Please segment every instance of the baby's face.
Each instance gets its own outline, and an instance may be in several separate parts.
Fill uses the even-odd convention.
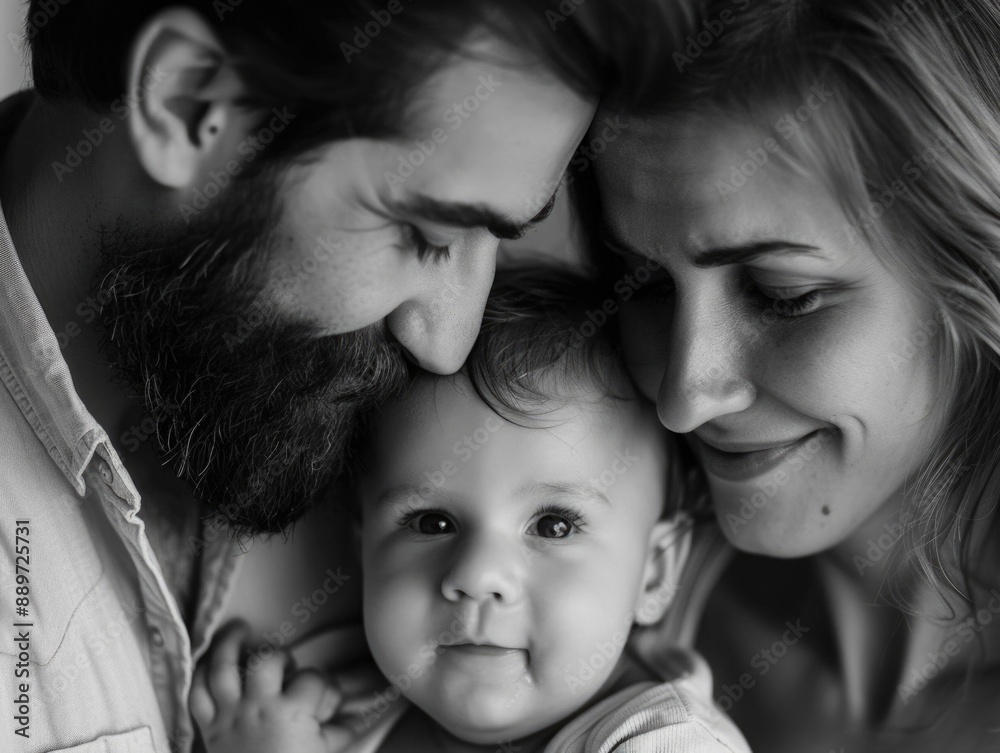
[[[461,739],[486,744],[526,737],[569,717],[605,685],[618,659],[637,610],[657,609],[651,600],[666,598],[663,590],[646,590],[658,567],[648,562],[651,542],[672,524],[658,522],[664,501],[665,451],[658,424],[638,418],[643,407],[591,405],[561,409],[548,417],[547,428],[525,428],[503,420],[477,398],[465,376],[420,379],[405,399],[387,408],[379,420],[375,467],[363,488],[364,623],[374,658],[389,680],[436,721]]]

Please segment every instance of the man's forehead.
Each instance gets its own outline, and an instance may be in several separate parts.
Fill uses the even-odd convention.
[[[560,83],[560,79],[551,71],[532,58],[528,52],[486,31],[480,31],[449,54],[444,55],[440,63],[424,83],[417,87],[412,100],[417,107],[434,105],[442,97],[451,98],[460,91],[484,82],[479,81],[480,75],[489,83],[520,85],[549,86]]]
[[[396,187],[441,201],[483,204],[502,211],[509,219],[524,224],[547,205],[574,150],[588,127],[597,103],[582,98],[541,65],[524,64],[523,53],[508,47],[501,55],[490,50],[480,55],[455,55],[448,59],[436,74],[412,96],[405,136],[392,140],[399,153],[393,157]]]

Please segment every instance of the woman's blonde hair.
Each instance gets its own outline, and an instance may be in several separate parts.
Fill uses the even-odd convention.
[[[697,5],[699,18],[674,56],[668,81],[632,116],[708,115],[757,124],[769,131],[788,129],[778,155],[794,168],[825,177],[849,219],[844,231],[865,238],[890,266],[907,277],[916,291],[933,303],[939,315],[924,326],[925,342],[940,348],[942,383],[951,391],[948,418],[927,461],[908,485],[900,555],[939,591],[957,593],[974,608],[999,581],[988,563],[999,532],[994,508],[1000,495],[1000,91],[1000,5],[993,0],[836,0],[711,0]],[[949,562],[959,565],[962,583],[949,578]],[[894,592],[900,607],[911,606],[902,588]]]

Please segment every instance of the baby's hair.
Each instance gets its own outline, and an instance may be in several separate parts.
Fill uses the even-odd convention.
[[[614,314],[618,307],[600,283],[566,264],[538,261],[499,267],[485,310],[481,330],[463,369],[480,398],[504,419],[514,422],[540,419],[564,403],[585,399],[624,401],[637,399],[617,344],[617,324]]]
[[[463,369],[480,399],[505,420],[531,427],[545,428],[546,415],[570,403],[584,408],[597,405],[617,413],[631,411],[642,420],[657,421],[653,404],[645,404],[634,386],[621,353],[618,339],[617,300],[608,294],[605,283],[561,262],[535,260],[499,267],[485,310],[481,330]],[[683,445],[661,427],[664,436],[663,451],[667,454],[664,505],[665,517],[681,510],[694,511],[706,497],[697,466]],[[708,510],[700,509],[695,512],[711,514]]]

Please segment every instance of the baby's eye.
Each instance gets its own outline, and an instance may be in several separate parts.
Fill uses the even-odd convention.
[[[436,512],[428,512],[417,515],[409,521],[409,527],[422,534],[431,535],[438,535],[452,533],[455,531],[455,526],[453,521],[445,514]]]
[[[572,532],[573,526],[571,522],[560,516],[552,514],[545,514],[539,518],[536,524],[536,528],[537,534],[543,538],[554,538],[552,539],[566,538]]]

